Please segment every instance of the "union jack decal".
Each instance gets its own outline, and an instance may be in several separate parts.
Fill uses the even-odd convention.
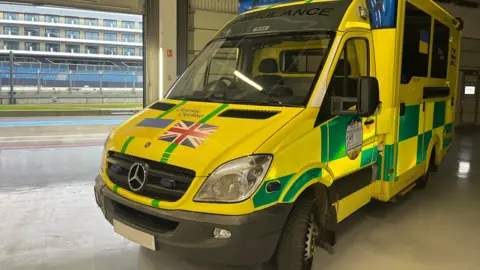
[[[210,125],[206,124],[202,124],[197,122],[179,121],[172,127],[162,135],[158,138],[161,140],[193,148],[198,148],[202,142],[210,136],[217,128],[217,126]]]

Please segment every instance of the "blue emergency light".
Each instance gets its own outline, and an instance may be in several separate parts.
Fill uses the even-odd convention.
[[[394,28],[396,25],[397,0],[367,0],[367,3],[370,15],[371,25],[372,29],[390,28]]]

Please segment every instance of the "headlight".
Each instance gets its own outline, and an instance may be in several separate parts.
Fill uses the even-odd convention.
[[[230,203],[243,201],[251,196],[257,189],[260,184],[263,180],[267,172],[272,161],[272,156],[268,155],[254,155],[246,157],[240,158],[226,163],[217,168],[206,180],[196,195],[194,201],[213,202],[226,202]]]
[[[101,165],[100,167],[102,171],[106,171],[104,170],[105,164],[106,150],[108,142],[110,138],[111,132],[107,137],[104,143],[104,145],[101,158]]]

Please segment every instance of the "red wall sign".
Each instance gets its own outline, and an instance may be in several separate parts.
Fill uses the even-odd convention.
[[[173,50],[172,49],[168,49],[167,52],[167,57],[173,57]]]

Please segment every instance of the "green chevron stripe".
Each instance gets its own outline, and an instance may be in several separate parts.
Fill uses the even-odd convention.
[[[168,110],[164,112],[159,116],[156,118],[159,119],[164,117],[173,111],[187,103],[187,101],[182,101],[173,107]],[[121,153],[126,153],[126,151],[129,145],[135,138],[136,137],[132,136],[128,138],[123,145],[121,151]]]

